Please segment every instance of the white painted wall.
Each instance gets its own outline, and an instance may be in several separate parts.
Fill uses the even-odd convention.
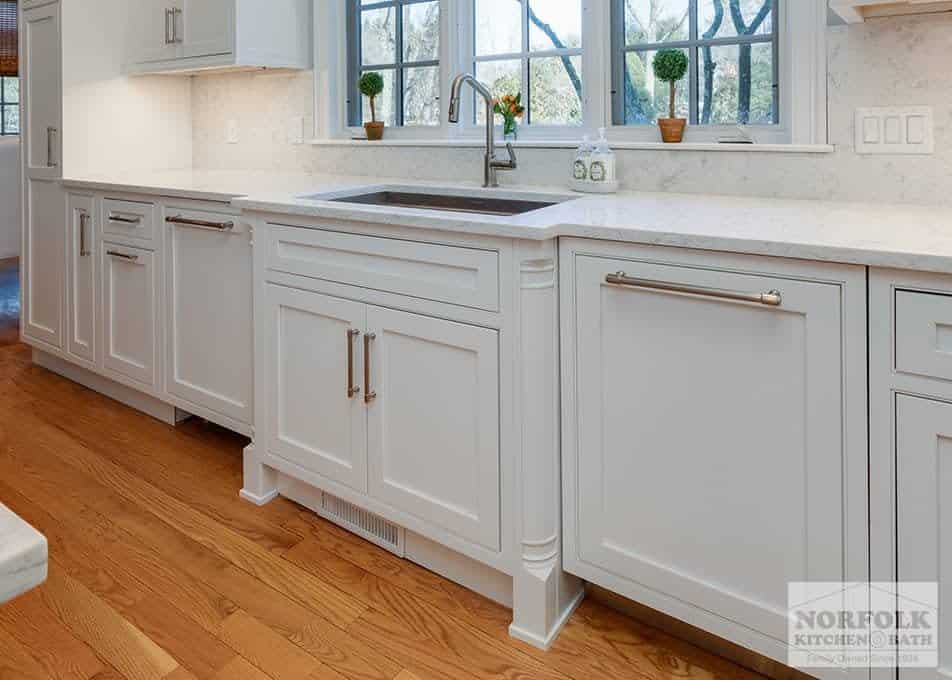
[[[191,79],[160,76],[127,78],[122,75],[122,65],[129,46],[123,42],[130,39],[130,3],[126,0],[63,0],[64,90],[64,172],[66,176],[102,174],[151,169],[181,169],[191,167],[192,155]]]
[[[21,178],[19,156],[19,137],[1,137],[0,142],[0,259],[19,256],[20,250],[20,198]]]
[[[620,180],[628,190],[661,191],[865,201],[952,204],[952,71],[948,67],[952,18],[952,14],[875,20],[864,24],[828,28],[830,96],[829,109],[830,140],[838,149],[832,154],[779,154],[746,152],[620,151]],[[197,169],[242,169],[317,172],[442,180],[479,180],[482,151],[478,148],[320,147],[289,144],[290,122],[297,115],[312,121],[314,87],[312,73],[259,75],[237,74],[195,78],[192,83],[193,125],[193,166]],[[853,151],[853,113],[856,107],[924,105],[935,107],[937,149],[934,156],[860,156]],[[574,150],[521,149],[519,171],[501,174],[501,182],[561,186],[566,185]],[[237,144],[226,143],[224,131],[227,119],[238,120],[241,136]]]

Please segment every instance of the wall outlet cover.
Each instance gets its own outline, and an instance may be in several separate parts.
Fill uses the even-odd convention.
[[[230,144],[237,144],[239,140],[239,128],[237,120],[233,119],[229,119],[226,123],[226,142]]]
[[[934,127],[934,116],[932,107],[873,107],[857,109],[855,117],[855,149],[858,154],[890,154],[929,155],[935,152]]]

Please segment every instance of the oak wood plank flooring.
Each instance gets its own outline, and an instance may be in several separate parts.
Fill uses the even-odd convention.
[[[594,603],[584,602],[551,652],[544,653],[508,638],[509,611],[424,569],[399,559],[282,499],[258,510],[237,500],[244,439],[195,420],[173,429],[30,364],[28,348],[0,338],[0,499],[48,535],[52,557],[50,582],[0,609],[0,680],[141,680],[314,680],[471,680],[487,678],[574,680],[636,678],[642,680],[757,680],[761,677]]]

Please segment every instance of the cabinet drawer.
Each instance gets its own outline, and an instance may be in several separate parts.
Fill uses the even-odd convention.
[[[275,271],[312,277],[400,294],[492,311],[499,310],[499,265],[497,252],[463,247],[430,244],[403,240],[276,225],[269,225],[268,248],[268,267]]]
[[[895,294],[895,353],[896,369],[901,372],[948,380],[952,380],[952,296],[904,290],[897,290]]]
[[[151,203],[125,201],[106,198],[103,202],[103,232],[107,235],[122,236],[148,242],[153,241],[155,234],[155,205]]]

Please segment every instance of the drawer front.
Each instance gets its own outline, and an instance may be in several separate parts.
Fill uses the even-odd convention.
[[[133,380],[151,389],[157,385],[156,338],[155,334],[158,294],[158,283],[154,252],[108,242],[103,242],[101,251],[103,279],[104,368]]]
[[[901,372],[952,381],[952,296],[903,290],[897,290],[895,294],[895,353],[896,369]]]
[[[104,234],[131,238],[150,243],[154,240],[156,230],[155,205],[150,203],[134,202],[106,198],[103,202],[103,230]]]
[[[410,241],[269,224],[268,248],[268,267],[275,271],[317,278],[421,298],[492,311],[499,310],[499,258],[497,252],[463,247],[430,244]]]

